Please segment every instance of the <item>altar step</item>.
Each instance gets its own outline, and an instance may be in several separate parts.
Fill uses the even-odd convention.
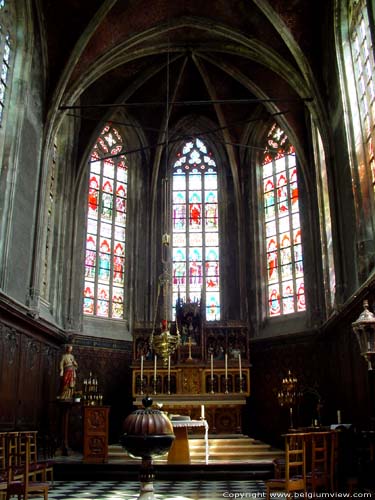
[[[209,436],[208,442],[209,448],[209,464],[222,463],[240,463],[263,462],[271,464],[274,459],[283,456],[283,452],[273,448],[267,444],[249,437],[236,434],[222,437],[217,436]],[[205,464],[205,439],[200,435],[189,435],[189,444],[191,464]],[[120,461],[133,462],[138,461],[128,456],[120,445],[110,445],[109,450],[109,462],[115,462]],[[167,456],[154,459],[154,463],[162,465],[167,463]]]
[[[155,474],[158,479],[179,480],[220,480],[224,477],[239,480],[247,479],[263,480],[273,477],[274,471],[273,460],[283,456],[283,452],[255,439],[242,435],[209,435],[209,459],[207,464],[205,460],[205,442],[201,435],[189,435],[189,443],[191,460],[191,464],[168,464],[166,456],[153,460]],[[67,457],[60,457],[55,460],[54,468],[56,480],[74,481],[79,480],[139,480],[140,460],[131,458],[125,451],[120,444],[110,444],[109,449],[108,462],[103,464],[85,464],[82,460],[82,455],[77,454]]]

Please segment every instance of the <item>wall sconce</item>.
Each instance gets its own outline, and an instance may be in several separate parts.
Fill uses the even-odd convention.
[[[375,367],[375,316],[368,308],[368,300],[364,300],[363,305],[364,309],[356,321],[352,323],[352,327],[357,339],[359,346],[361,355],[365,358],[368,364],[368,370],[373,370]]]

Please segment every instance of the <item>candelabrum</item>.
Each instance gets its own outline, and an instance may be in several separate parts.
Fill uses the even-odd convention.
[[[98,387],[98,380],[96,376],[93,376],[90,371],[89,377],[84,379],[83,386],[84,384],[83,395],[83,401],[85,405],[89,405],[93,406],[98,405],[103,405],[103,395],[99,392]]]
[[[161,332],[157,334],[155,331],[152,332],[150,340],[150,345],[156,354],[161,358],[164,365],[167,365],[169,356],[174,353],[176,349],[180,343],[180,336],[178,331],[175,333],[171,333],[170,326],[166,320],[162,320]]]
[[[277,394],[278,401],[280,406],[289,408],[290,426],[291,430],[293,427],[293,408],[297,403],[299,398],[298,385],[298,381],[296,377],[292,375],[291,371],[289,369],[287,377],[283,378],[281,387]]]

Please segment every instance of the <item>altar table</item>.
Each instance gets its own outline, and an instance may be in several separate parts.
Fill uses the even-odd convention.
[[[190,464],[190,455],[188,435],[188,428],[205,428],[205,462],[208,463],[209,452],[208,439],[208,425],[207,420],[201,419],[199,420],[171,420],[174,431],[175,439],[168,454],[168,463],[181,463]]]

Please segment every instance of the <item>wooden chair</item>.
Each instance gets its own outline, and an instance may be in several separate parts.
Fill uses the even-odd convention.
[[[21,479],[23,476],[23,469],[19,455],[19,434],[18,430],[13,432],[7,432],[6,443],[7,452],[6,450],[7,470],[7,475],[9,474],[9,470],[12,469],[13,479]]]
[[[306,494],[306,433],[285,434],[285,477],[266,480],[266,496],[267,500],[270,499],[271,492],[285,492],[287,497],[290,497],[293,492],[302,491]]]
[[[48,479],[53,483],[53,463],[47,460],[43,461],[38,460],[37,431],[19,432],[19,444],[18,448],[19,462],[22,465],[25,461],[26,447],[25,437],[28,437],[29,443],[29,478],[34,481],[39,479],[44,482]]]
[[[22,496],[24,500],[28,500],[29,496],[34,495],[43,495],[44,500],[48,500],[48,496],[49,484],[45,482],[30,482],[29,476],[30,438],[26,435],[24,440],[25,442],[25,461],[23,465],[23,472],[22,476],[19,480],[15,480],[12,465],[9,469],[8,474],[8,480],[6,492],[6,500],[9,500],[13,496],[17,496],[19,500]]]
[[[306,476],[307,485],[308,489],[315,493],[318,488],[322,488],[328,490],[330,486],[329,455],[329,443],[331,436],[331,432],[327,431],[322,432],[312,432],[310,435],[311,463],[311,467]]]

